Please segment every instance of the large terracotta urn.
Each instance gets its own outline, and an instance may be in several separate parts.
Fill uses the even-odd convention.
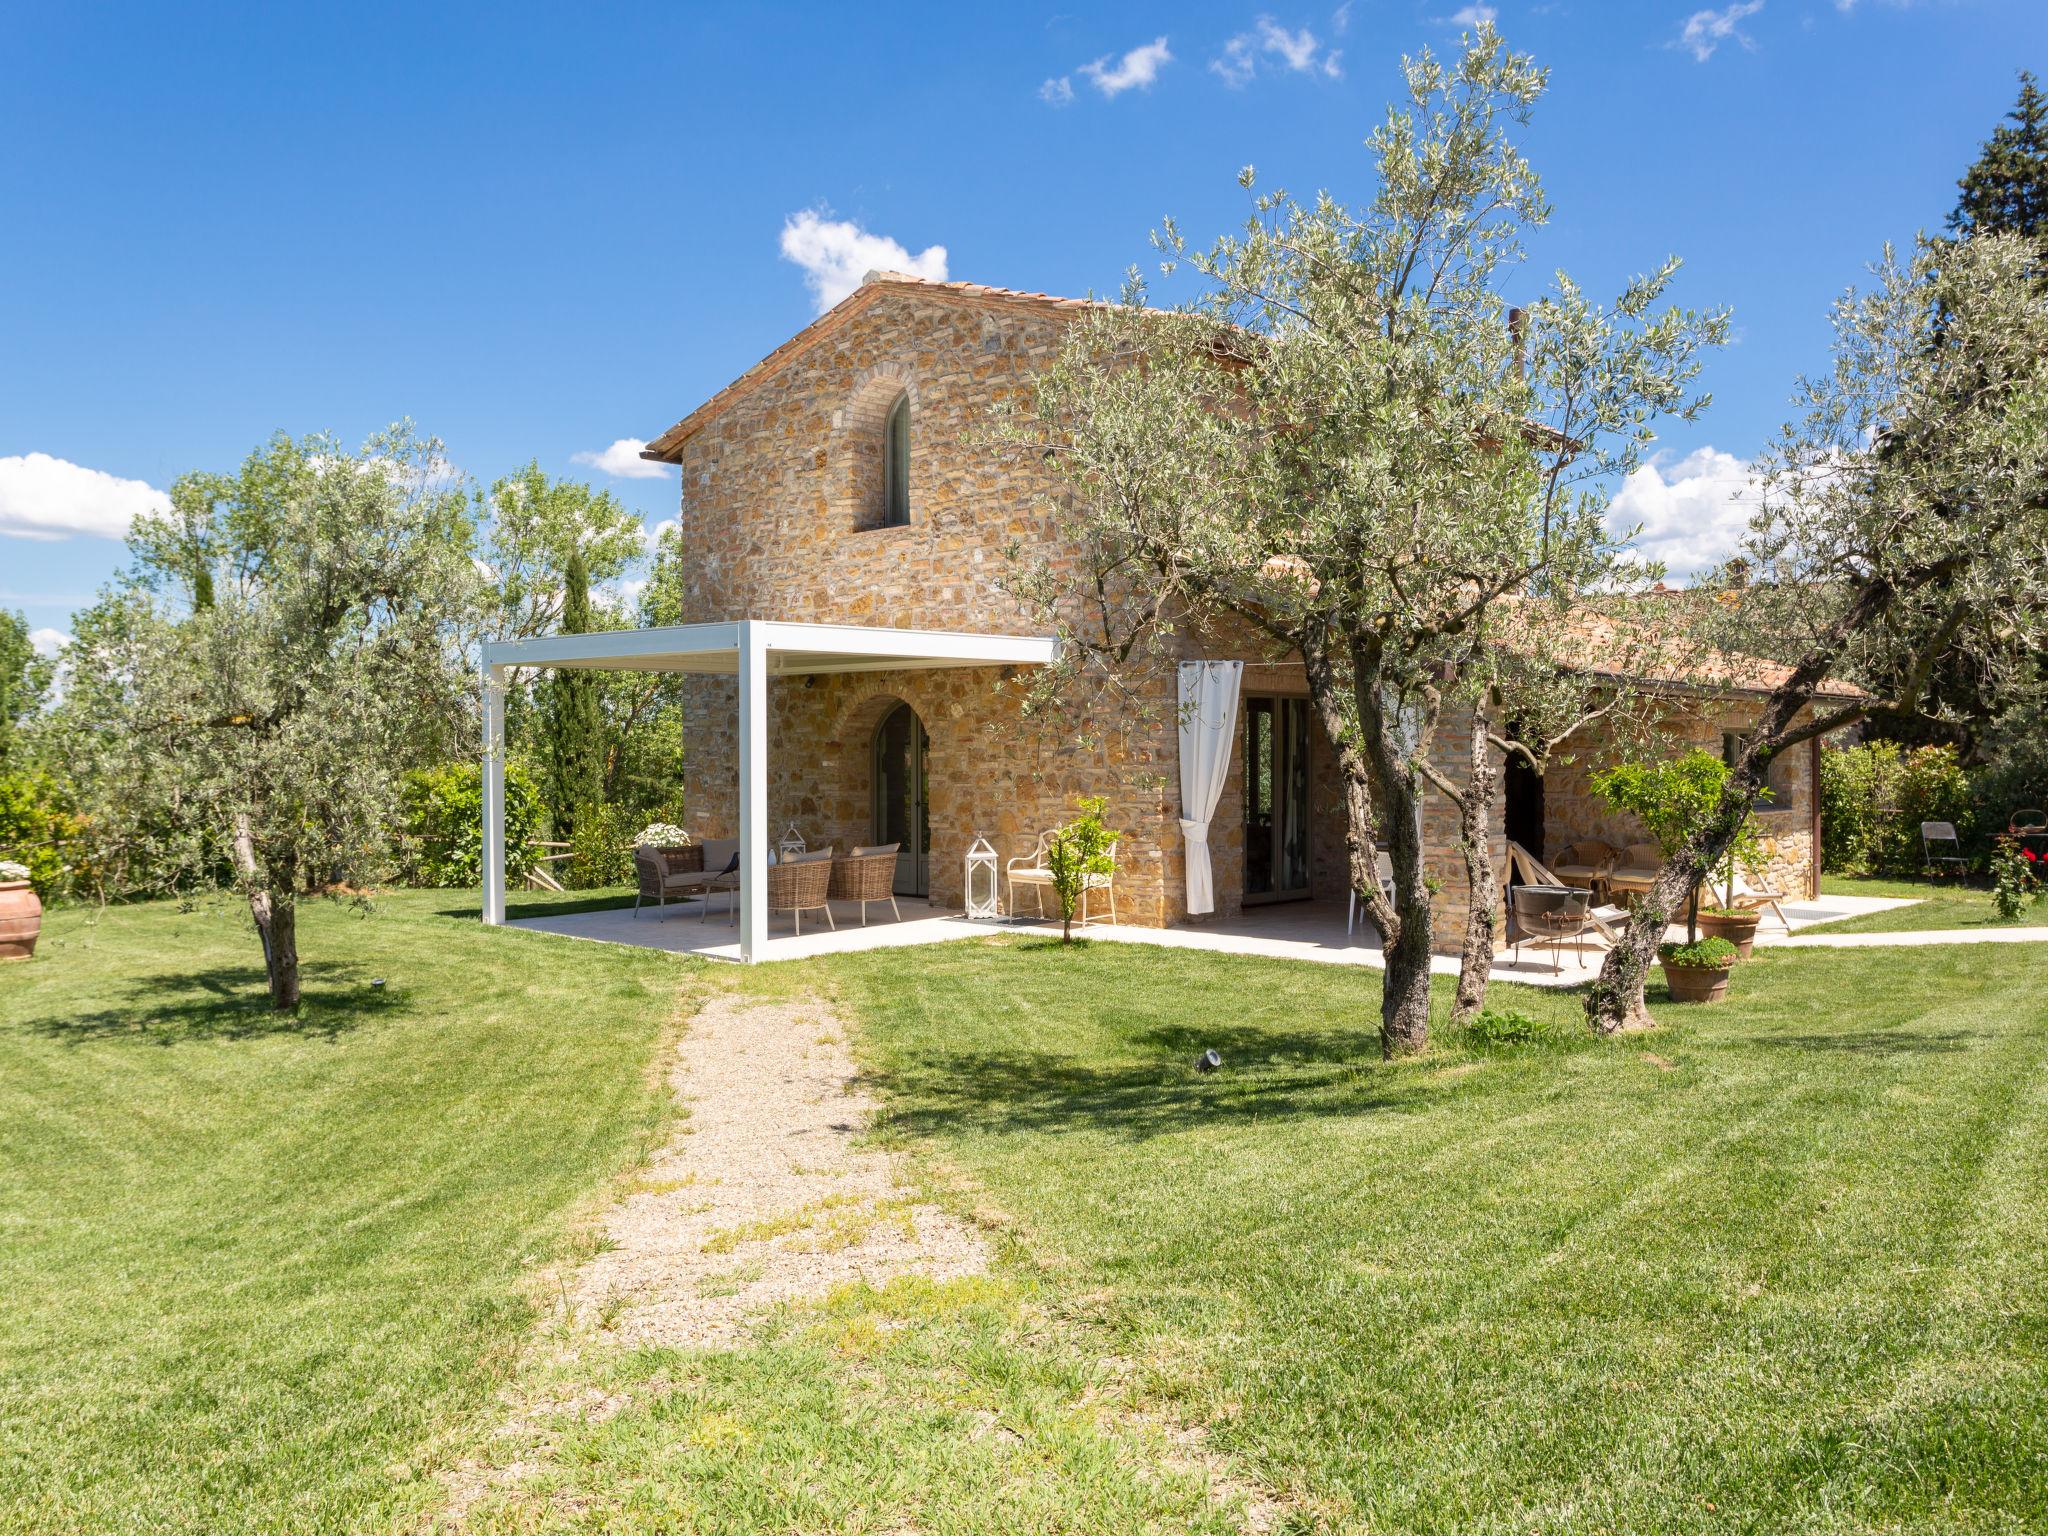
[[[30,883],[26,881],[0,881],[0,961],[30,958],[33,954],[41,927],[42,907]]]

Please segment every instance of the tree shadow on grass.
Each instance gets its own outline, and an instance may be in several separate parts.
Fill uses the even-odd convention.
[[[632,908],[635,898],[629,889],[623,896],[617,892],[599,892],[584,896],[563,895],[560,899],[507,902],[506,916],[509,922],[526,918],[559,916],[585,912]],[[464,906],[436,909],[435,916],[475,922],[481,922],[480,903],[473,902]],[[672,909],[683,904],[671,899],[666,905]],[[694,914],[697,909],[693,902],[688,909]]]
[[[1190,1025],[1161,1027],[1139,1035],[1133,1043],[1158,1048],[1157,1058],[1113,1063],[1030,1049],[972,1053],[926,1052],[871,1080],[884,1091],[888,1124],[895,1129],[932,1137],[978,1132],[1091,1132],[1136,1141],[1210,1126],[1421,1111],[1462,1086],[1432,1081],[1412,1069],[1382,1067],[1376,1040],[1337,1033]],[[1194,1057],[1211,1047],[1223,1058],[1223,1068],[1207,1075],[1195,1070]]]
[[[302,1002],[294,1013],[273,1010],[262,971],[226,966],[196,971],[151,974],[128,982],[124,1001],[97,1010],[30,1017],[24,1023],[38,1034],[67,1044],[126,1042],[164,1047],[191,1042],[302,1038],[334,1040],[370,1019],[405,1007],[404,994],[389,987],[371,987],[372,978],[363,968],[340,961],[302,962]]]

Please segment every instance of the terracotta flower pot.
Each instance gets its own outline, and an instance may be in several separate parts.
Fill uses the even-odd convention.
[[[1678,966],[1666,961],[1661,963],[1672,999],[1676,1002],[1707,1003],[1722,1001],[1726,995],[1732,967],[1711,968],[1692,966]]]
[[[31,885],[26,881],[0,882],[0,961],[30,958],[33,954],[41,926],[42,906]]]
[[[1760,914],[1755,912],[1720,914],[1703,911],[1697,915],[1698,930],[1703,937],[1719,937],[1734,942],[1742,958],[1751,958],[1754,938],[1760,924]]]

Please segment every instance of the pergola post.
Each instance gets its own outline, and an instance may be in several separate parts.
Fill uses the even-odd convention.
[[[764,627],[756,621],[742,621],[738,626],[738,666],[740,949],[742,961],[750,964],[760,958],[768,936],[767,882],[768,834],[767,777],[767,711],[768,655]]]
[[[504,778],[505,735],[504,728],[505,686],[503,668],[484,661],[482,687],[483,761],[482,765],[483,831],[483,921],[488,925],[504,924],[506,884]]]

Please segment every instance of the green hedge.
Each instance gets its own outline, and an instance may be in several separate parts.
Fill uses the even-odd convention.
[[[1948,821],[1955,825],[1966,857],[1980,870],[1988,860],[1991,837],[2005,828],[2012,807],[2000,802],[2005,775],[1991,768],[1972,775],[1963,768],[1954,748],[1946,745],[1904,749],[1894,742],[1878,741],[1847,749],[1831,749],[1822,753],[1820,787],[1825,869],[1911,877],[1924,869],[1920,827],[1922,821]]]
[[[481,768],[476,762],[463,762],[407,772],[400,785],[403,821],[400,861],[401,878],[407,884],[432,887],[473,887],[481,884],[483,818]],[[537,792],[528,774],[516,764],[507,764],[505,776],[505,839],[508,882],[522,878],[533,865],[532,839],[537,836],[541,818]]]
[[[74,855],[82,825],[63,785],[46,771],[0,773],[0,858],[25,865],[36,894],[47,903],[66,893],[78,873],[67,862],[67,855]]]

